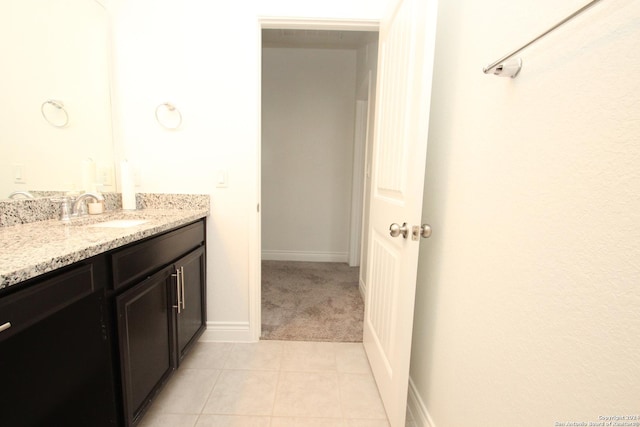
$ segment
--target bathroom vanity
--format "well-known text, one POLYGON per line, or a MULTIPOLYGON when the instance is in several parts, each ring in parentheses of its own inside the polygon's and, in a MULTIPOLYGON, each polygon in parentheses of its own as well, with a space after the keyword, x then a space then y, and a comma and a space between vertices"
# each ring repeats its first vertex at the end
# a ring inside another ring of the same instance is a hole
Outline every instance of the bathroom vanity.
POLYGON ((204 330, 206 319, 206 209, 149 209, 131 213, 119 212, 66 225, 53 220, 0 228, 0 425, 23 426, 57 425, 74 426, 131 426, 136 425, 162 386, 179 366, 181 359, 204 330))
POLYGON ((205 329, 205 244, 204 221, 199 221, 173 231, 110 253, 110 263, 113 275, 113 291, 108 293, 115 306, 124 409, 127 425, 133 425, 148 406, 153 396, 178 366, 180 361, 190 346, 205 329))
POLYGON ((19 286, 25 288, 0 299, 0 322, 4 330, 0 333, 0 425, 8 426, 77 425, 109 426, 116 425, 118 414, 109 328, 105 289, 107 284, 104 263, 97 260, 87 260, 19 286))

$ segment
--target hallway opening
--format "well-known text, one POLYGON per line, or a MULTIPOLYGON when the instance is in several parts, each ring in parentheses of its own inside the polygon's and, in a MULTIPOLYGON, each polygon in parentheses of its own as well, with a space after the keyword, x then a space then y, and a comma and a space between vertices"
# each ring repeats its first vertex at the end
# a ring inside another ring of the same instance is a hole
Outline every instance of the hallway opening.
POLYGON ((331 341, 361 341, 363 306, 362 298, 363 268, 366 264, 361 248, 366 236, 367 179, 368 161, 367 144, 372 135, 373 107, 377 58, 377 32, 352 31, 262 29, 261 225, 262 257, 262 339, 322 340, 331 341), (360 329, 354 336, 353 328, 360 329))

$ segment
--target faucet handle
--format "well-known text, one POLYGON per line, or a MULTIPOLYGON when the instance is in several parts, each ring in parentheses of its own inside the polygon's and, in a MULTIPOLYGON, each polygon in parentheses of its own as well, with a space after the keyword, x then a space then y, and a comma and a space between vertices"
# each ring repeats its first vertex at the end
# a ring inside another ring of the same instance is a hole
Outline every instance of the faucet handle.
POLYGON ((71 204, 73 199, 69 197, 60 197, 50 199, 54 202, 60 203, 60 221, 69 221, 71 218, 71 204))
POLYGON ((88 214, 88 208, 85 200, 81 200, 77 207, 77 216, 83 216, 88 214))

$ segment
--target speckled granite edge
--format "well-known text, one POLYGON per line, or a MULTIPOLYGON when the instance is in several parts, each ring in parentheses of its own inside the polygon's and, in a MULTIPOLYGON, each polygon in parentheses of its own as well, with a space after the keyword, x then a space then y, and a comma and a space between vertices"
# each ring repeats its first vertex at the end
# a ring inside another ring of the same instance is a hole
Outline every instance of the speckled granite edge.
POLYGON ((93 218, 89 216, 75 224, 66 224, 56 220, 42 221, 10 227, 0 228, 0 290, 40 275, 122 246, 189 223, 207 216, 210 210, 206 209, 151 209, 132 211, 117 211, 104 214, 103 220, 135 218, 149 220, 144 224, 129 228, 104 228, 88 226, 93 218))
POLYGON ((0 227, 13 226, 19 224, 23 224, 46 220, 54 218, 59 214, 59 203, 54 202, 48 198, 40 198, 36 199, 28 199, 4 200, 0 201, 0 227))
MULTIPOLYGON (((49 220, 58 218, 60 210, 60 203, 52 201, 48 196, 33 199, 0 200, 0 227, 4 227, 49 220)), ((194 194, 170 194, 148 193, 137 193, 136 198, 137 209, 209 209, 210 195, 194 194)), ((105 199, 105 211, 112 211, 122 208, 121 197, 120 193, 102 193, 105 199)), ((49 192, 54 198, 63 195, 49 192)))
POLYGON ((210 197, 209 195, 196 194, 172 194, 150 193, 138 193, 136 196, 136 205, 137 209, 209 209, 210 197))

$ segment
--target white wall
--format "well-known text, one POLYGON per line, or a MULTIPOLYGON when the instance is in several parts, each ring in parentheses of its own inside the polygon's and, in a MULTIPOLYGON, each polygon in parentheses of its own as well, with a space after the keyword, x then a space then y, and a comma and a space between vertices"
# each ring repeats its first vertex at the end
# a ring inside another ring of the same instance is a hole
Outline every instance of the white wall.
POLYGON ((250 281, 257 281, 251 260, 260 258, 259 249, 253 254, 253 240, 259 240, 256 206, 259 201, 259 160, 257 156, 260 138, 260 16, 360 19, 378 19, 384 2, 364 0, 298 2, 293 0, 190 2, 171 0, 156 1, 144 0, 133 2, 119 0, 114 4, 115 76, 117 112, 116 121, 116 143, 120 157, 128 157, 139 172, 139 191, 211 193, 211 215, 208 222, 208 320, 212 338, 256 339, 249 329, 250 314, 253 310, 249 303, 250 281), (154 121, 154 110, 158 103, 171 101, 183 112, 183 126, 177 131, 165 131, 154 121), (228 171, 228 188, 215 188, 215 172, 218 168, 228 171))
POLYGON ((356 50, 320 49, 264 48, 262 59, 262 259, 329 262, 346 262, 349 248, 349 226, 351 202, 351 183, 353 168, 354 124, 356 89, 356 50))
POLYGON ((640 245, 640 49, 639 1, 603 2, 523 53, 524 69, 515 80, 483 75, 481 68, 577 9, 584 1, 563 2, 522 0, 517 2, 454 0, 440 3, 423 220, 433 225, 433 238, 422 242, 414 327, 411 378, 434 427, 491 426, 554 426, 556 422, 597 422, 599 416, 640 413, 640 245))

